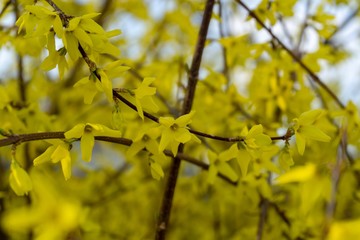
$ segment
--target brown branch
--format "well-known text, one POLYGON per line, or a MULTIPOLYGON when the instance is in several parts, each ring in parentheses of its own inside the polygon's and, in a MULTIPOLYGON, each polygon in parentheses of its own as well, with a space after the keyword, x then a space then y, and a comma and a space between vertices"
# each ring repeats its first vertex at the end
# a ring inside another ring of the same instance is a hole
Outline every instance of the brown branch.
POLYGON ((301 26, 299 37, 295 50, 295 52, 299 57, 301 56, 300 49, 302 43, 305 36, 305 31, 308 26, 308 20, 310 8, 311 1, 309 0, 307 0, 305 10, 305 17, 302 25, 301 26))
POLYGON ((335 35, 342 30, 356 17, 359 12, 360 8, 360 6, 358 6, 354 11, 350 13, 340 25, 331 33, 329 37, 328 37, 324 40, 324 44, 328 44, 331 43, 332 40, 335 35))
POLYGON ((8 0, 4 5, 0 13, 0 17, 2 17, 5 12, 10 5, 11 4, 11 0, 8 0))
POLYGON ((97 22, 99 25, 103 25, 104 22, 108 12, 109 12, 113 3, 113 0, 106 0, 103 5, 101 11, 100 9, 101 15, 97 18, 97 22))
MULTIPOLYGON (((184 102, 183 101, 182 115, 189 113, 191 110, 193 102, 195 95, 196 86, 198 81, 200 64, 201 64, 202 55, 204 48, 209 25, 210 22, 214 4, 214 0, 207 0, 200 28, 193 58, 189 73, 188 80, 188 84, 184 102)), ((155 239, 160 240, 165 239, 165 235, 168 227, 174 194, 178 177, 181 162, 179 157, 175 157, 170 168, 169 176, 167 180, 158 219, 155 236, 155 239)), ((178 152, 181 154, 183 150, 183 143, 179 147, 178 152)))
POLYGON ((201 25, 198 36, 198 39, 189 73, 187 90, 184 103, 183 102, 183 107, 182 114, 186 114, 190 112, 193 102, 195 95, 196 86, 198 81, 200 65, 201 64, 202 56, 205 45, 206 38, 214 4, 214 0, 207 0, 201 25))
MULTIPOLYGON (((231 81, 230 77, 228 61, 227 60, 227 50, 222 44, 221 46, 223 62, 223 69, 222 71, 227 80, 226 89, 228 89, 230 85, 231 81)), ((223 26, 223 21, 222 8, 222 4, 221 0, 220 0, 216 3, 218 3, 218 14, 220 19, 221 19, 218 23, 220 35, 221 39, 225 37, 225 32, 223 26)))
MULTIPOLYGON (((203 27, 204 23, 202 23, 202 27, 200 29, 198 42, 195 50, 194 57, 191 68, 189 72, 188 95, 185 99, 183 109, 183 114, 190 112, 195 92, 201 60, 203 50, 205 43, 207 32, 207 28, 203 27), (205 34, 205 37, 199 37, 203 35, 201 34, 205 34), (191 107, 187 110, 185 109, 191 107), (189 92, 192 92, 191 95, 189 92), (192 100, 186 100, 191 99, 192 100)), ((209 134, 198 131, 191 129, 189 129, 190 132, 196 135, 212 139, 222 141, 231 142, 244 141, 239 137, 223 137, 209 134)), ((94 73, 98 80, 101 81, 101 77, 96 71, 97 68, 96 63, 91 60, 79 42, 78 49, 80 53, 81 53, 82 57, 87 64, 91 72, 94 73)), ((126 99, 120 95, 117 91, 113 90, 113 96, 115 97, 127 105, 135 111, 137 111, 136 106, 126 99)), ((143 110, 144 116, 153 121, 159 123, 159 118, 143 110)), ((203 18, 207 17, 206 24, 209 25, 210 20, 212 11, 205 16, 205 13, 203 18)), ((285 140, 284 135, 280 137, 275 137, 274 140, 280 140, 278 139, 285 140)), ((136 77, 142 76, 138 74, 132 73, 139 76, 136 77)))
MULTIPOLYGON (((24 134, 12 135, 0 140, 0 147, 3 147, 13 145, 17 145, 22 143, 41 140, 54 139, 65 139, 64 132, 43 132, 39 133, 32 133, 24 134)), ((178 153, 176 157, 199 167, 205 170, 209 170, 209 165, 205 163, 198 159, 189 156, 183 153, 178 153)), ((103 136, 96 136, 94 140, 119 144, 129 146, 132 144, 132 140, 125 138, 119 138, 103 136)), ((224 175, 219 172, 218 176, 233 185, 237 185, 237 182, 234 182, 224 175)), ((174 156, 171 151, 165 149, 164 153, 166 156, 174 158, 174 156)), ((144 152, 147 149, 143 149, 144 152)), ((79 140, 81 139, 76 139, 79 140)))
POLYGON ((52 0, 44 0, 50 5, 51 5, 52 8, 54 8, 54 10, 58 13, 61 20, 64 26, 67 27, 69 23, 69 19, 73 18, 74 17, 65 14, 52 0))
POLYGON ((330 226, 333 220, 336 208, 338 191, 339 181, 341 176, 341 172, 342 166, 346 158, 347 146, 347 131, 346 127, 343 126, 340 130, 340 134, 341 140, 338 149, 336 161, 334 168, 332 169, 331 180, 331 190, 329 202, 327 203, 325 217, 323 233, 325 239, 326 235, 327 236, 330 226))
POLYGON ((240 0, 235 0, 238 4, 242 6, 255 21, 264 29, 270 34, 272 38, 276 40, 281 46, 293 59, 296 62, 310 75, 312 80, 322 87, 335 101, 340 108, 344 109, 346 107, 345 106, 340 100, 334 92, 312 71, 297 55, 297 54, 292 51, 273 33, 271 29, 267 27, 263 21, 251 10, 240 0))
POLYGON ((260 212, 259 215, 260 215, 259 218, 257 231, 257 235, 256 239, 258 240, 262 240, 264 234, 266 221, 268 213, 269 203, 267 199, 260 195, 261 199, 259 203, 260 212))

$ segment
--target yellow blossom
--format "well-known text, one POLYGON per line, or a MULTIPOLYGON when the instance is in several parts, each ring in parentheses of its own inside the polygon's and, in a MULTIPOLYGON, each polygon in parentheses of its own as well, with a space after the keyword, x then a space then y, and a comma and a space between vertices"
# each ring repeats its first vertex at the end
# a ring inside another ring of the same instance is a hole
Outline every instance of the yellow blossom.
POLYGON ((22 196, 28 194, 28 192, 32 190, 32 182, 27 172, 19 165, 15 159, 13 159, 11 163, 9 180, 10 186, 13 190, 18 196, 22 196))
POLYGON ((95 142, 95 137, 98 136, 119 137, 122 135, 120 131, 113 130, 103 125, 99 124, 95 124, 87 123, 85 124, 81 123, 83 124, 78 124, 70 130, 65 133, 65 138, 68 139, 77 139, 81 138, 81 145, 82 159, 85 161, 91 161, 92 150, 95 142))
POLYGON ((154 78, 144 78, 144 79, 139 87, 135 90, 134 89, 135 100, 135 104, 137 108, 138 113, 141 118, 144 119, 143 108, 143 106, 149 109, 154 112, 158 112, 158 107, 155 103, 151 96, 153 96, 156 92, 156 88, 154 87, 149 87, 149 85, 156 79, 154 78))
POLYGON ((200 139, 198 139, 195 135, 190 133, 187 127, 187 125, 191 123, 192 118, 196 111, 192 111, 188 114, 183 115, 176 119, 172 117, 163 117, 159 118, 159 123, 161 124, 160 128, 162 132, 162 134, 159 146, 159 151, 164 151, 166 147, 170 146, 172 152, 175 156, 177 153, 179 144, 189 142, 191 139, 199 143, 200 143, 200 139))
POLYGON ((47 150, 42 154, 35 158, 33 162, 34 166, 36 166, 46 162, 51 161, 54 163, 61 162, 62 169, 65 180, 68 180, 71 176, 71 159, 69 149, 69 144, 66 143, 60 140, 49 140, 47 141, 53 144, 53 145, 47 148, 47 150))
POLYGON ((297 118, 293 119, 293 130, 295 131, 296 143, 298 151, 300 155, 303 155, 305 148, 307 139, 319 141, 324 142, 328 142, 332 139, 321 130, 315 126, 314 127, 314 122, 323 116, 324 111, 319 109, 315 109, 317 110, 311 110, 303 113, 297 118))

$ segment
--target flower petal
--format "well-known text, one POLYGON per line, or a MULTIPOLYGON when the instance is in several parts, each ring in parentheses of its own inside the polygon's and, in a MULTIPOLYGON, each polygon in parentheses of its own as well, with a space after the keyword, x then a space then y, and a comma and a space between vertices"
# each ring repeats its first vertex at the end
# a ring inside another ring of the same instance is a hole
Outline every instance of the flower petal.
POLYGON ((145 145, 142 141, 138 141, 140 142, 133 142, 126 152, 127 156, 132 157, 134 156, 143 149, 144 149, 145 145))
POLYGON ((173 131, 169 129, 165 129, 162 133, 161 139, 159 145, 159 151, 162 152, 165 150, 165 149, 173 139, 174 137, 173 131))
POLYGON ((195 111, 191 111, 190 113, 183 115, 176 119, 175 122, 179 127, 184 127, 189 124, 190 124, 195 113, 195 111))
POLYGON ((81 123, 82 124, 78 124, 70 130, 66 132, 65 131, 65 135, 64 133, 66 139, 76 138, 80 138, 84 133, 85 124, 81 123))
POLYGON ((298 132, 297 131, 295 132, 296 142, 297 148, 300 155, 303 155, 305 149, 306 141, 304 137, 298 132))
POLYGON ((65 180, 66 180, 70 179, 71 175, 71 158, 69 152, 68 152, 67 156, 61 160, 61 164, 63 173, 65 180))
POLYGON ((43 163, 48 162, 51 160, 51 156, 55 149, 55 147, 53 146, 51 146, 47 148, 45 152, 40 155, 36 158, 35 158, 33 162, 34 166, 37 166, 43 163))
POLYGON ((92 152, 94 144, 94 138, 93 134, 88 132, 84 132, 83 136, 81 138, 81 143, 82 159, 85 161, 90 162, 91 160, 92 152))
POLYGON ((9 177, 9 180, 10 186, 17 195, 20 196, 26 195, 28 192, 32 190, 32 182, 27 172, 22 168, 20 166, 14 159, 11 164, 11 173, 9 177))
POLYGON ((187 129, 183 128, 178 128, 175 132, 174 137, 176 141, 183 143, 185 143, 191 140, 191 135, 189 131, 187 129))
POLYGON ((175 122, 174 118, 170 117, 161 117, 159 118, 159 122, 162 126, 163 125, 168 128, 170 128, 175 122))
POLYGON ((331 138, 318 128, 314 126, 310 125, 308 126, 302 126, 299 130, 300 133, 305 137, 313 140, 325 142, 329 142, 331 139, 331 138))

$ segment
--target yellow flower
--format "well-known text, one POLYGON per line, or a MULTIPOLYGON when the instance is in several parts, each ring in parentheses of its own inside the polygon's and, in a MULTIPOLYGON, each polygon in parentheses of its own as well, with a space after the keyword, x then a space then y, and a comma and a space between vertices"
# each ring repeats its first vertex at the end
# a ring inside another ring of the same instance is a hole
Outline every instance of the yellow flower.
POLYGON ((246 126, 242 131, 240 135, 243 138, 246 145, 246 146, 252 149, 257 149, 263 146, 269 145, 272 141, 270 137, 265 134, 263 134, 263 128, 261 124, 253 126, 249 131, 246 126))
POLYGON ((110 37, 115 36, 121 33, 120 31, 105 32, 103 28, 93 20, 91 19, 99 15, 99 13, 91 13, 79 17, 75 17, 70 20, 68 25, 65 29, 65 32, 60 36, 71 58, 75 61, 79 56, 80 58, 80 53, 78 49, 78 45, 80 44, 88 54, 92 54, 94 51, 100 53, 107 53, 116 56, 120 55, 120 50, 110 43, 108 39, 110 37))
POLYGON ((130 67, 124 66, 121 65, 120 61, 116 61, 109 64, 102 69, 98 68, 96 72, 100 77, 101 81, 96 77, 95 73, 90 73, 89 77, 85 77, 81 79, 76 83, 75 83, 74 87, 78 87, 82 90, 84 97, 84 103, 91 104, 97 92, 105 92, 107 98, 110 103, 114 102, 113 101, 112 86, 112 82, 110 78, 117 77, 122 73, 130 69, 130 67))
POLYGON ((55 49, 55 37, 53 32, 50 32, 47 37, 48 41, 47 46, 49 53, 48 57, 45 58, 41 65, 41 68, 46 71, 48 71, 54 68, 58 65, 59 76, 61 80, 62 79, 64 75, 65 69, 67 69, 68 65, 65 57, 66 53, 66 49, 65 48, 61 48, 58 50, 55 49))
POLYGON ((84 103, 87 104, 91 104, 96 94, 100 91, 102 92, 103 90, 100 82, 97 80, 95 75, 94 74, 90 74, 89 77, 84 77, 74 84, 74 87, 79 88, 84 96, 84 103))
POLYGON ((71 196, 65 192, 61 192, 61 188, 57 187, 59 182, 55 183, 53 178, 49 177, 48 174, 42 174, 36 170, 31 172, 31 178, 33 181, 33 192, 37 199, 29 204, 9 209, 2 215, 1 222, 1 227, 10 233, 15 235, 21 233, 20 237, 27 232, 32 231, 33 235, 32 239, 52 239, 54 240, 67 239, 74 230, 79 228, 81 223, 81 217, 85 213, 81 206, 80 202, 71 198, 71 196))
POLYGON ((44 35, 48 34, 52 26, 57 34, 62 34, 58 31, 62 31, 62 25, 61 20, 57 13, 46 8, 42 6, 34 5, 28 5, 24 8, 28 11, 20 16, 16 23, 19 28, 18 33, 25 27, 26 33, 25 37, 40 37, 44 35))
POLYGON ((127 153, 128 156, 133 156, 143 149, 147 149, 150 153, 154 154, 160 154, 164 155, 163 152, 159 152, 159 149, 158 142, 155 140, 159 137, 160 133, 159 128, 151 128, 146 130, 140 131, 136 138, 133 141, 132 145, 128 148, 127 153))
POLYGON ((200 139, 198 139, 195 135, 190 133, 186 126, 191 123, 191 119, 195 113, 195 111, 191 111, 190 113, 181 116, 175 120, 173 117, 163 117, 159 118, 159 123, 161 124, 160 129, 162 130, 162 134, 159 146, 159 151, 164 151, 167 146, 170 146, 172 152, 174 156, 177 154, 179 143, 185 143, 191 140, 195 140, 196 142, 200 143, 200 139))
POLYGON ((16 194, 16 195, 20 196, 27 195, 30 190, 31 192, 32 188, 32 182, 27 172, 19 165, 15 159, 13 159, 11 165, 10 169, 11 173, 10 172, 9 180, 10 186, 16 194))
POLYGON ((106 73, 101 69, 98 69, 96 70, 99 75, 100 75, 101 79, 101 85, 104 92, 109 102, 112 103, 113 99, 112 88, 112 82, 108 77, 106 73))
POLYGON ((306 139, 314 140, 324 142, 328 142, 332 139, 321 130, 315 126, 314 125, 315 121, 322 117, 324 112, 324 111, 320 109, 315 109, 317 110, 311 110, 303 113, 297 118, 293 119, 293 130, 295 131, 296 143, 298 151, 300 155, 303 155, 305 149, 306 143, 306 139))
POLYGON ((69 149, 69 144, 66 143, 60 140, 49 140, 47 141, 53 144, 53 145, 47 148, 47 150, 42 154, 36 158, 35 158, 33 162, 34 166, 41 165, 39 164, 45 163, 51 160, 54 163, 61 162, 62 169, 65 180, 68 180, 71 176, 71 159, 69 149))
POLYGON ((94 145, 95 139, 93 139, 97 136, 119 137, 121 136, 121 132, 119 131, 113 130, 103 125, 99 124, 93 124, 88 123, 84 124, 79 124, 74 127, 70 130, 65 133, 65 138, 68 139, 77 139, 81 138, 81 145, 82 159, 85 161, 91 161, 92 150, 94 145))
POLYGON ((227 162, 231 159, 235 158, 231 151, 227 150, 224 151, 219 154, 217 154, 209 150, 208 153, 208 158, 210 162, 210 166, 209 168, 207 181, 211 184, 213 184, 218 173, 219 172, 226 176, 232 181, 234 182, 238 180, 238 176, 236 173, 227 162))
POLYGON ((135 104, 137 108, 138 113, 141 118, 144 119, 143 109, 143 105, 146 108, 150 109, 151 111, 156 112, 158 111, 158 107, 155 103, 151 96, 155 94, 156 92, 156 88, 154 87, 149 87, 149 86, 155 79, 156 78, 151 78, 147 77, 149 78, 144 78, 144 79, 139 87, 135 90, 134 89, 135 100, 135 104))

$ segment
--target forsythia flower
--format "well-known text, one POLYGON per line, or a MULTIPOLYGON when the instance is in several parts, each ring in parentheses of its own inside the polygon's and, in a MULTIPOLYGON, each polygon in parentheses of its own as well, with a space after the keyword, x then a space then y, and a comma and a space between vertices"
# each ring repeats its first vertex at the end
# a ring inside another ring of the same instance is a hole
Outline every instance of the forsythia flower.
POLYGON ((84 103, 87 104, 91 104, 95 96, 98 92, 99 91, 103 91, 100 81, 98 81, 96 77, 92 72, 90 76, 89 74, 89 77, 84 77, 74 84, 74 87, 81 88, 79 89, 83 90, 84 99, 84 103))
POLYGON ((234 182, 238 180, 238 176, 235 172, 227 162, 228 161, 233 158, 234 158, 233 154, 228 150, 223 151, 219 154, 217 154, 209 150, 208 153, 208 158, 210 162, 210 165, 208 173, 208 179, 207 179, 210 184, 213 184, 218 173, 219 172, 226 176, 232 181, 234 182))
POLYGON ((1 227, 11 233, 20 236, 27 232, 32 231, 33 233, 32 239, 43 240, 47 239, 56 240, 66 239, 77 229, 81 226, 81 218, 87 216, 79 201, 73 199, 70 195, 60 191, 53 179, 47 175, 37 171, 31 171, 31 178, 33 181, 33 192, 37 199, 28 204, 9 209, 3 213, 1 220, 1 227))
POLYGON ((46 34, 50 31, 52 25, 56 34, 60 34, 62 31, 62 23, 60 18, 57 13, 46 8, 41 6, 28 5, 24 8, 28 11, 19 17, 20 18, 16 21, 16 25, 20 27, 18 31, 19 33, 25 26, 26 33, 25 37, 38 37, 42 36, 46 34))
POLYGON ((13 159, 11 165, 10 170, 11 172, 9 178, 9 182, 11 187, 16 194, 16 195, 21 196, 25 195, 30 191, 32 190, 32 182, 27 172, 19 165, 15 159, 13 159))
POLYGON ((66 143, 60 140, 49 140, 47 141, 53 144, 53 145, 47 148, 47 150, 42 154, 33 160, 34 166, 47 162, 51 160, 54 163, 61 162, 62 169, 65 180, 68 180, 71 176, 71 159, 69 149, 69 144, 66 143))
POLYGON ((104 92, 107 97, 108 100, 111 104, 113 100, 112 87, 112 82, 108 77, 106 73, 101 69, 97 69, 97 73, 100 75, 101 79, 101 85, 104 92))
POLYGON ((307 181, 315 177, 316 175, 316 166, 311 163, 304 166, 300 166, 292 168, 291 170, 285 173, 277 178, 276 181, 277 184, 283 184, 295 182, 302 182, 307 181))
POLYGON ((190 133, 186 126, 191 123, 191 119, 196 112, 192 111, 190 113, 181 116, 175 120, 173 117, 163 117, 159 118, 159 123, 161 124, 160 129, 162 130, 162 134, 159 146, 159 151, 164 151, 166 147, 170 145, 172 153, 175 155, 177 154, 179 144, 188 142, 192 139, 199 143, 200 143, 200 139, 198 139, 195 135, 190 133))
POLYGON ((55 39, 54 32, 50 32, 47 37, 48 37, 48 41, 47 46, 49 53, 48 57, 45 58, 41 65, 41 68, 46 71, 48 71, 54 68, 58 65, 58 70, 60 79, 62 79, 64 75, 65 69, 68 68, 68 65, 65 58, 66 52, 65 48, 61 48, 58 50, 55 49, 55 39))
POLYGON ((160 133, 159 128, 152 128, 142 131, 140 131, 136 138, 133 141, 132 145, 128 148, 127 153, 128 156, 133 156, 143 149, 147 149, 150 153, 154 154, 160 154, 164 155, 163 152, 159 152, 159 149, 158 142, 155 140, 159 137, 160 133))
POLYGON ((66 48, 70 56, 74 60, 81 56, 78 48, 79 42, 86 52, 92 53, 89 51, 95 51, 99 53, 107 53, 116 56, 120 53, 119 49, 117 48, 108 41, 108 37, 116 36, 122 32, 118 31, 114 31, 106 33, 102 27, 93 20, 91 19, 99 15, 101 13, 91 13, 79 17, 75 17, 70 20, 68 25, 65 29, 65 31, 61 34, 56 33, 61 37, 66 48))
POLYGON ((258 151, 267 146, 271 144, 272 140, 269 136, 263 133, 263 128, 261 124, 252 127, 249 131, 247 127, 243 128, 239 136, 243 139, 243 142, 239 142, 234 144, 227 150, 229 154, 235 158, 239 164, 242 175, 245 176, 247 175, 248 169, 249 164, 254 157, 256 157, 258 151))
POLYGON ((272 141, 270 137, 265 134, 263 134, 263 128, 261 124, 253 126, 249 131, 246 126, 242 131, 240 135, 240 136, 244 138, 244 141, 247 147, 254 149, 257 149, 263 146, 269 145, 272 141))
MULTIPOLYGON (((149 162, 151 174, 154 179, 159 180, 164 177, 164 173, 162 168, 160 164, 153 158, 155 157, 150 157, 150 164, 149 162)), ((160 158, 162 158, 161 156, 160 158)))
POLYGON ((98 91, 105 92, 105 94, 110 103, 111 101, 112 103, 112 83, 103 70, 97 68, 97 72, 101 78, 101 82, 97 79, 94 73, 90 73, 89 77, 85 77, 81 79, 76 83, 75 82, 74 87, 80 87, 84 90, 84 103, 87 104, 91 104, 94 98, 98 91))
POLYGON ((297 118, 293 119, 293 124, 294 122, 293 128, 295 132, 296 142, 297 148, 300 155, 303 155, 305 148, 306 143, 306 139, 309 139, 324 142, 328 142, 332 139, 331 138, 318 128, 314 126, 313 127, 314 122, 322 116, 324 111, 319 109, 315 110, 311 110, 303 113, 297 118))
POLYGON ((138 113, 141 118, 144 119, 144 116, 142 106, 151 110, 154 112, 158 112, 158 107, 155 103, 151 97, 153 95, 157 92, 155 87, 149 87, 149 86, 155 79, 156 78, 151 78, 147 77, 149 78, 144 78, 144 79, 139 87, 135 90, 134 89, 135 99, 135 104, 137 108, 138 113))
POLYGON ((95 136, 121 137, 121 132, 119 131, 113 130, 103 125, 99 124, 93 124, 87 123, 85 124, 79 124, 74 127, 70 130, 65 133, 65 138, 67 139, 71 139, 75 138, 76 139, 81 138, 81 145, 82 159, 89 162, 91 159, 92 151, 94 144, 95 140, 95 136))
POLYGON ((85 77, 81 79, 76 83, 75 83, 74 87, 78 87, 83 90, 84 98, 84 103, 91 104, 97 92, 105 92, 106 96, 111 104, 113 100, 112 89, 112 83, 111 78, 117 77, 122 73, 130 69, 130 67, 122 65, 120 61, 116 61, 107 65, 102 69, 98 68, 96 71, 100 77, 102 81, 99 81, 94 73, 90 73, 89 77, 85 77))

